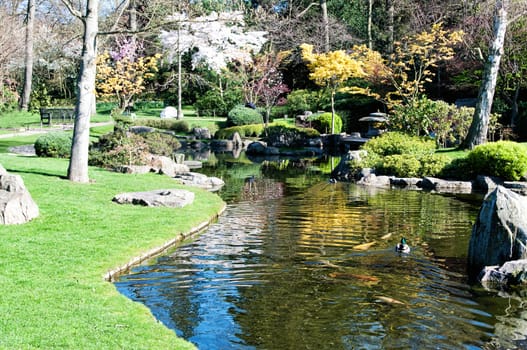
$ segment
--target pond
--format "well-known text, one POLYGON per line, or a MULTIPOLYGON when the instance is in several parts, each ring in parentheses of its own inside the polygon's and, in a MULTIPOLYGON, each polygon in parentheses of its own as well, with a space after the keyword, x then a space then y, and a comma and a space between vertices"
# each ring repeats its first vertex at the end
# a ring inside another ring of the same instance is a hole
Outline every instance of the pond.
POLYGON ((221 176, 227 182, 221 194, 228 203, 227 211, 207 230, 193 241, 187 242, 147 265, 138 266, 116 283, 118 290, 125 295, 148 306, 159 321, 202 349, 492 349, 524 347, 527 315, 520 299, 502 297, 467 283, 465 264, 471 228, 481 204, 481 196, 448 196, 416 191, 372 189, 347 183, 328 183, 328 172, 335 164, 336 159, 253 163, 242 156, 242 161, 222 156, 212 158, 202 171, 221 176), (404 235, 412 249, 409 255, 396 253, 393 247, 404 235))

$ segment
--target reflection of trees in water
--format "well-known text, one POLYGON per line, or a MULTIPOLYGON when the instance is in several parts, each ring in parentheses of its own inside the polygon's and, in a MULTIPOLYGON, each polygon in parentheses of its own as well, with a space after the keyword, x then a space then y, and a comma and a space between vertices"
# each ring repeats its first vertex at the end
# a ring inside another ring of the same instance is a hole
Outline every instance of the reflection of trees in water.
POLYGON ((258 178, 251 176, 246 178, 240 200, 249 201, 261 200, 276 199, 282 197, 284 193, 284 184, 270 179, 264 178, 258 178))

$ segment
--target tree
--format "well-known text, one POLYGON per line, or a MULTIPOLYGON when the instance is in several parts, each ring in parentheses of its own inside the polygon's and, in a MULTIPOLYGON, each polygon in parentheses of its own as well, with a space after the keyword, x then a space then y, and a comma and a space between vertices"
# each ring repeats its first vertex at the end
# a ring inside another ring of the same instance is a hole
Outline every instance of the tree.
MULTIPOLYGON (((176 59, 180 68, 182 54, 192 49, 192 64, 194 68, 203 65, 217 73, 220 80, 219 84, 221 87, 221 72, 225 70, 229 63, 236 62, 243 65, 252 62, 252 54, 258 53, 266 40, 264 31, 247 31, 242 12, 236 11, 234 12, 212 13, 208 15, 190 18, 184 13, 176 13, 168 18, 177 25, 176 30, 162 31, 160 35, 161 43, 168 53, 167 58, 171 63, 176 59)), ((181 69, 178 67, 178 96, 181 96, 181 69)))
POLYGON ((123 38, 117 41, 117 46, 116 51, 106 52, 98 56, 97 61, 97 90, 103 96, 115 96, 118 102, 119 108, 123 110, 131 105, 134 97, 142 92, 145 88, 146 79, 152 78, 157 70, 157 65, 160 54, 141 58, 142 45, 136 38, 123 38))
POLYGON ((68 170, 68 179, 75 182, 89 183, 88 168, 89 136, 90 120, 95 91, 97 47, 96 43, 98 31, 98 0, 87 0, 84 13, 74 8, 73 2, 66 0, 61 0, 70 12, 70 13, 82 21, 84 31, 80 70, 77 85, 77 98, 73 136, 71 155, 68 170))
POLYGON ((492 104, 497 80, 501 57, 503 53, 503 48, 508 21, 507 16, 507 12, 509 4, 509 0, 497 0, 495 10, 493 38, 484 72, 483 78, 478 96, 478 100, 471 125, 467 136, 460 146, 463 149, 472 149, 476 146, 486 142, 492 104))
POLYGON ((35 7, 35 0, 28 0, 27 5, 26 25, 25 44, 25 56, 24 83, 20 101, 20 109, 27 111, 30 99, 32 87, 33 63, 34 54, 33 53, 33 33, 34 29, 35 7))
POLYGON ((389 105, 400 104, 407 104, 421 97, 425 87, 425 83, 430 82, 435 73, 431 68, 437 68, 440 63, 450 60, 454 57, 454 51, 453 46, 462 41, 463 31, 448 31, 444 29, 442 23, 437 23, 432 26, 431 31, 425 31, 405 38, 402 42, 396 43, 395 51, 391 56, 387 65, 391 73, 390 75, 395 91, 389 92, 386 96, 386 101, 389 105))
POLYGON ((265 107, 266 113, 265 123, 267 128, 272 107, 276 105, 281 96, 290 91, 286 84, 284 84, 282 74, 279 70, 279 67, 281 60, 278 55, 271 53, 267 53, 257 57, 252 67, 252 75, 251 80, 247 83, 245 88, 246 100, 249 102, 260 104, 265 107))
POLYGON ((325 53, 318 54, 313 52, 313 46, 305 44, 301 44, 302 55, 310 71, 310 77, 317 85, 322 86, 330 90, 331 96, 331 106, 332 112, 331 133, 334 133, 335 119, 335 110, 334 101, 336 92, 348 79, 355 78, 364 77, 365 73, 362 67, 363 63, 353 58, 343 50, 332 51, 325 53))

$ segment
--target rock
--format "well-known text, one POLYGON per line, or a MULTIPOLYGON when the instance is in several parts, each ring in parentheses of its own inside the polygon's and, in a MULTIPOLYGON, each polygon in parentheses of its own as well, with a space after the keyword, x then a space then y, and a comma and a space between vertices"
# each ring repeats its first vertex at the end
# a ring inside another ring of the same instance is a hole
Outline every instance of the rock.
POLYGON ((153 155, 150 160, 149 164, 152 170, 152 171, 172 177, 176 176, 177 174, 189 172, 190 169, 184 164, 179 164, 174 161, 170 158, 165 156, 161 156, 153 155))
POLYGON ((171 106, 167 106, 162 110, 160 114, 160 118, 164 119, 171 118, 176 118, 178 117, 178 113, 176 108, 171 106))
POLYGON ((128 174, 144 174, 148 173, 152 171, 152 167, 147 165, 122 165, 114 169, 117 172, 128 174))
POLYGON ((376 187, 390 187, 391 183, 391 180, 393 177, 381 175, 382 176, 378 176, 373 173, 371 173, 367 175, 362 177, 357 183, 357 184, 362 185, 364 185, 376 187))
POLYGON ((391 186, 405 188, 417 189, 421 188, 422 179, 420 178, 391 178, 390 181, 391 186))
POLYGON ((522 195, 527 195, 527 182, 513 181, 503 181, 503 186, 513 191, 522 195))
POLYGON ((131 126, 129 129, 130 132, 136 134, 146 134, 154 132, 155 130, 154 128, 146 126, 131 126))
POLYGON ((527 283, 527 259, 509 261, 500 266, 487 266, 483 269, 478 277, 483 286, 489 289, 501 289, 505 287, 527 283))
POLYGON ((499 185, 503 185, 503 181, 500 179, 496 177, 492 177, 488 176, 478 175, 476 179, 476 183, 477 188, 485 192, 489 192, 493 190, 499 185))
POLYGON ((39 216, 39 209, 26 188, 22 179, 19 175, 15 175, 9 174, 0 164, 0 224, 23 224, 39 216))
POLYGON ((122 204, 130 204, 154 207, 164 207, 181 208, 192 203, 194 200, 194 193, 190 191, 178 189, 163 189, 159 190, 140 192, 133 192, 118 194, 112 200, 117 203, 122 204))
POLYGON ((501 265, 508 261, 527 258, 527 198, 499 185, 495 190, 487 195, 480 209, 476 222, 473 227, 469 245, 468 260, 469 273, 472 278, 478 275, 484 266, 501 265))
POLYGON ((473 187, 472 182, 468 181, 452 181, 446 180, 430 177, 424 177, 421 183, 421 187, 424 189, 431 190, 444 193, 471 193, 473 187))
POLYGON ((235 132, 232 137, 232 141, 234 148, 239 148, 243 147, 243 144, 242 139, 239 133, 237 132, 235 132))
POLYGON ((197 139, 211 139, 212 137, 209 129, 208 128, 204 128, 196 127, 192 129, 192 132, 197 139))
POLYGON ((265 154, 265 153, 267 146, 264 142, 260 141, 256 141, 249 144, 246 151, 247 154, 255 154, 260 155, 265 154))
POLYGON ((216 177, 209 177, 203 174, 192 172, 188 172, 186 173, 177 175, 174 179, 178 180, 181 184, 199 187, 211 191, 216 191, 220 189, 225 184, 224 181, 216 177))

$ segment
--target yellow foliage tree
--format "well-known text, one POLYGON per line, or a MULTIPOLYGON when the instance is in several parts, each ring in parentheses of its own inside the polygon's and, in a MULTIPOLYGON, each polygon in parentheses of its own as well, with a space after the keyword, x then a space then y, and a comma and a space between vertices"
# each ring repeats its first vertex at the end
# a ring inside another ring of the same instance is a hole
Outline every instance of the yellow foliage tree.
POLYGON ((390 92, 386 96, 387 103, 390 105, 410 103, 420 97, 424 90, 424 83, 430 82, 435 73, 431 70, 436 67, 442 62, 447 61, 453 58, 455 53, 453 46, 462 41, 463 31, 448 31, 443 28, 442 23, 438 23, 433 25, 430 31, 426 31, 403 39, 403 41, 396 43, 394 52, 391 56, 387 67, 395 91, 390 92))
POLYGON ((144 91, 146 81, 154 77, 154 73, 158 71, 158 62, 161 56, 159 53, 153 56, 133 58, 127 57, 123 57, 119 59, 114 59, 107 51, 97 57, 97 66, 96 85, 98 96, 116 96, 120 110, 124 109, 130 105, 134 97, 144 91))
POLYGON ((313 53, 313 45, 303 44, 300 47, 302 51, 302 56, 310 72, 309 77, 318 85, 326 88, 330 90, 331 96, 332 122, 331 133, 334 133, 334 118, 335 120, 334 98, 337 91, 348 79, 364 77, 366 74, 363 69, 364 63, 355 59, 344 51, 340 50, 323 53, 313 53))

